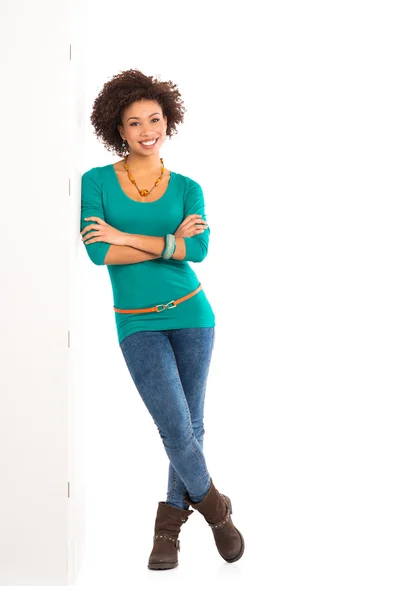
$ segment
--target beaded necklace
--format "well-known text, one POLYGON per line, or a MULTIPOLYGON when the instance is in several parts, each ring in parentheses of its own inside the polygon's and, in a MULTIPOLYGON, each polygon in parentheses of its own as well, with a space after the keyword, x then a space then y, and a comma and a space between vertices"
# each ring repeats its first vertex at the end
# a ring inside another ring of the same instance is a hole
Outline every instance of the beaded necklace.
POLYGON ((160 177, 156 180, 154 185, 148 192, 148 190, 144 188, 140 190, 137 185, 135 180, 128 168, 127 160, 127 156, 125 156, 124 159, 124 166, 127 172, 129 178, 132 183, 134 184, 141 196, 145 196, 149 195, 152 190, 161 182, 163 178, 163 174, 165 170, 165 169, 162 157, 160 160, 162 165, 160 177))

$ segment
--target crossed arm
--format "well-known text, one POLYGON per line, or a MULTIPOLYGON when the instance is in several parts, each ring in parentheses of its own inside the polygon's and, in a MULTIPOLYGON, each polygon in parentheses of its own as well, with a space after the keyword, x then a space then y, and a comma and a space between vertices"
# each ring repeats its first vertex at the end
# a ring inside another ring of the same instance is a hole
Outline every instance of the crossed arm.
MULTIPOLYGON (((163 237, 134 234, 126 234, 126 244, 122 246, 118 245, 110 245, 108 252, 106 254, 103 264, 109 265, 120 264, 128 264, 142 262, 155 259, 160 258, 165 246, 165 238, 163 237)), ((184 238, 176 237, 176 249, 172 257, 175 260, 184 260, 186 254, 186 250, 184 238)))

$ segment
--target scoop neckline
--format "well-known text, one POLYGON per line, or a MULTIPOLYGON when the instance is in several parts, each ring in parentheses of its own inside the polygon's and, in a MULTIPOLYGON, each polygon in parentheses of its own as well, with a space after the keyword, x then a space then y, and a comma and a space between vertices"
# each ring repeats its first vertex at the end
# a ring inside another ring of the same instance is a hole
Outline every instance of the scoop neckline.
POLYGON ((149 202, 144 202, 133 199, 128 196, 124 191, 117 176, 115 168, 113 163, 109 165, 112 171, 117 185, 122 195, 126 198, 131 202, 142 205, 146 205, 155 204, 165 198, 169 191, 172 182, 174 178, 174 172, 170 170, 170 178, 167 187, 164 192, 162 196, 156 200, 149 202))

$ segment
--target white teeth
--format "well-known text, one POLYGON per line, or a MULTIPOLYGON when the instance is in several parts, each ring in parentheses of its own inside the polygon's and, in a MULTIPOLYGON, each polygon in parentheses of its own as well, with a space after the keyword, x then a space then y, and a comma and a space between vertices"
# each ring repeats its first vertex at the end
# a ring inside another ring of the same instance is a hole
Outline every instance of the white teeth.
POLYGON ((154 145, 155 142, 156 144, 156 140, 157 139, 153 140, 150 142, 140 142, 141 144, 146 145, 154 145))

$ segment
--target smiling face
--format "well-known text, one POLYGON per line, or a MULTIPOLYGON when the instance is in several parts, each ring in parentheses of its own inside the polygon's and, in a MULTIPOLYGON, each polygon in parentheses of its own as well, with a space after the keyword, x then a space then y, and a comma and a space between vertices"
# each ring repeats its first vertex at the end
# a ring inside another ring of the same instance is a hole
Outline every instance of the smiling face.
POLYGON ((144 99, 133 103, 124 109, 122 116, 123 127, 118 125, 119 132, 128 145, 130 153, 143 156, 157 155, 166 137, 167 121, 167 116, 163 117, 162 109, 159 103, 153 100, 144 99), (154 145, 146 145, 141 142, 149 142, 153 140, 157 140, 154 145))

